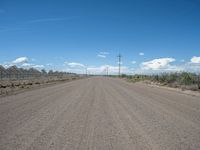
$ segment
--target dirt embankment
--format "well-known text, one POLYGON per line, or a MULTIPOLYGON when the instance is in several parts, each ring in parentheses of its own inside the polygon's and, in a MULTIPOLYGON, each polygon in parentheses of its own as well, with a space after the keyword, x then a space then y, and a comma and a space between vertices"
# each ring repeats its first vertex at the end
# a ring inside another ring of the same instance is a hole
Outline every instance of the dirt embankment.
POLYGON ((35 78, 26 79, 16 80, 18 79, 8 80, 0 80, 0 96, 4 96, 17 93, 20 92, 30 89, 41 87, 45 86, 62 82, 65 82, 74 80, 79 79, 84 77, 75 76, 73 77, 65 77, 61 78, 55 77, 44 77, 33 79, 35 78))

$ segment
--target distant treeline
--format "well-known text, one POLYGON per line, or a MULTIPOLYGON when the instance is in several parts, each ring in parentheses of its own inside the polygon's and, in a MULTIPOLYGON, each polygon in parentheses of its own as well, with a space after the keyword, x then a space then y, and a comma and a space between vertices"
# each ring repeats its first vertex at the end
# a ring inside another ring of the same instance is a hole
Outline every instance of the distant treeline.
POLYGON ((130 75, 122 74, 121 76, 122 78, 126 78, 130 81, 134 82, 148 80, 148 81, 157 82, 163 85, 166 85, 172 87, 179 87, 184 89, 199 90, 200 90, 200 75, 199 75, 192 73, 186 72, 183 72, 179 73, 164 73, 157 75, 130 75))
POLYGON ((12 66, 8 68, 4 68, 4 67, 0 65, 0 77, 1 81, 3 79, 20 79, 29 78, 34 77, 32 78, 47 76, 66 77, 64 76, 76 76, 76 74, 72 73, 56 71, 50 70, 51 71, 47 71, 43 69, 41 71, 34 68, 25 69, 23 68, 19 68, 16 66, 12 66))

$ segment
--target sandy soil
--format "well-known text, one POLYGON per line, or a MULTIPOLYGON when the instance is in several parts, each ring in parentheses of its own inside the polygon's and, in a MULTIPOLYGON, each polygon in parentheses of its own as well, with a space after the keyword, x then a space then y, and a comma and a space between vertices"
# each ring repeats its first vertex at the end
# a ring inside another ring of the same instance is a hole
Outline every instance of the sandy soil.
POLYGON ((163 89, 149 87, 145 84, 134 84, 118 79, 98 77, 84 79, 26 92, 11 96, 0 98, 0 150, 12 150, 16 149, 23 150, 87 150, 196 150, 200 149, 200 97, 196 96, 192 96, 163 89))

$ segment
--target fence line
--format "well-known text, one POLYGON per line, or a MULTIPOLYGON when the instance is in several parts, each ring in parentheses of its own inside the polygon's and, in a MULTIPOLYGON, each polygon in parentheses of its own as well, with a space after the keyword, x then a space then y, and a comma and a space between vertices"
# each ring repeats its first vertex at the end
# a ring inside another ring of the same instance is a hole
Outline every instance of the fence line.
POLYGON ((44 70, 39 71, 39 70, 32 68, 28 69, 24 69, 16 67, 17 66, 12 66, 6 69, 2 66, 0 64, 0 80, 7 80, 18 79, 16 80, 25 79, 35 78, 48 77, 56 77, 60 78, 72 76, 76 76, 77 75, 73 73, 63 72, 55 71, 49 70, 51 71, 47 72, 44 70))

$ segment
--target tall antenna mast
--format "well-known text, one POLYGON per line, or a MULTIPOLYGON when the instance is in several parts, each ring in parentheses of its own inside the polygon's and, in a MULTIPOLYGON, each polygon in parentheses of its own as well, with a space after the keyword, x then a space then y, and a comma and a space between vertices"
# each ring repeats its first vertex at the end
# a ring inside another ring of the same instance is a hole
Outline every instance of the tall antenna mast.
POLYGON ((122 57, 120 53, 117 57, 118 57, 119 70, 118 74, 120 78, 121 72, 121 59, 122 57))

